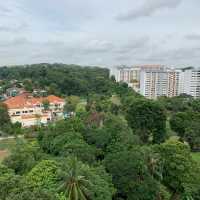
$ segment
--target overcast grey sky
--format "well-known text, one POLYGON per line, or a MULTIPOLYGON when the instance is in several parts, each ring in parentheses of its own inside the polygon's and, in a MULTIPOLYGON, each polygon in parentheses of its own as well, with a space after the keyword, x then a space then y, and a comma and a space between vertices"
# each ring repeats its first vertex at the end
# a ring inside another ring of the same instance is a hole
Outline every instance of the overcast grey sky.
POLYGON ((86 65, 94 65, 111 66, 121 64, 154 64, 185 65, 191 65, 200 66, 200 0, 0 0, 0 65, 24 64, 44 62, 55 62, 70 63, 86 65))

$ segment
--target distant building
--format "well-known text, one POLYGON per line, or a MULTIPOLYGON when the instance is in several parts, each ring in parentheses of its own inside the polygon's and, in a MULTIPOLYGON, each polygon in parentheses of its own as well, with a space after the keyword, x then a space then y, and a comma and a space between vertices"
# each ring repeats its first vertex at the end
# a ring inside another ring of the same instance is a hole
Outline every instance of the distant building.
POLYGON ((12 88, 8 88, 6 91, 7 98, 8 97, 14 97, 20 94, 24 93, 25 90, 22 88, 14 87, 10 87, 12 88))
POLYGON ((33 96, 36 97, 44 97, 48 95, 47 91, 46 90, 34 89, 33 92, 33 96))
POLYGON ((130 67, 124 66, 118 67, 118 73, 116 79, 119 82, 125 82, 137 92, 141 94, 150 99, 155 99, 161 96, 173 97, 184 93, 190 95, 195 98, 200 98, 200 70, 192 68, 180 69, 173 69, 166 67, 162 65, 142 65, 140 66, 136 66, 130 67))
POLYGON ((59 118, 63 118, 63 110, 65 102, 63 99, 56 96, 52 95, 45 97, 41 97, 37 98, 28 93, 24 93, 19 95, 18 96, 12 97, 4 101, 8 108, 8 112, 11 119, 12 123, 16 123, 17 122, 21 123, 23 127, 28 127, 36 125, 45 124, 46 124, 54 119, 59 118), (45 101, 49 103, 48 108, 47 110, 44 106, 45 101))
POLYGON ((140 90, 139 88, 140 94, 141 94, 148 98, 153 99, 163 96, 171 97, 176 96, 179 94, 178 88, 179 84, 179 80, 180 72, 175 70, 143 70, 141 71, 140 82, 140 90))
POLYGON ((180 83, 179 88, 180 94, 187 94, 195 98, 200 98, 200 69, 188 68, 187 69, 183 69, 180 76, 180 83))
POLYGON ((117 78, 116 78, 118 82, 125 82, 137 92, 140 92, 141 77, 141 73, 144 71, 160 71, 165 69, 165 66, 163 65, 138 65, 136 66, 130 66, 132 67, 125 66, 121 66, 117 67, 118 71, 118 73, 117 78))

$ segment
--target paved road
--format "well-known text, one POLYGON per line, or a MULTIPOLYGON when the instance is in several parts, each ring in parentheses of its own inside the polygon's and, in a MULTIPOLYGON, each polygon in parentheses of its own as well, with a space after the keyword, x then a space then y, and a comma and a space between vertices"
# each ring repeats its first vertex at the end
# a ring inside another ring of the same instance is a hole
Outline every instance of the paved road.
POLYGON ((20 136, 15 137, 17 136, 12 136, 4 137, 0 137, 0 141, 5 140, 19 138, 23 138, 25 136, 23 135, 18 135, 20 136))

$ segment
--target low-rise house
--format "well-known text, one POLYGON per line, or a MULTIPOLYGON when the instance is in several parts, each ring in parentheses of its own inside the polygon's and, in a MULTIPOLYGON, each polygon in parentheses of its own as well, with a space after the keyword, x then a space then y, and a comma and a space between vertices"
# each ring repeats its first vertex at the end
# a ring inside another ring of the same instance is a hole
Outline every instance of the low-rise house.
POLYGON ((65 102, 64 99, 60 98, 56 96, 52 95, 45 97, 34 97, 29 93, 24 93, 14 97, 12 97, 3 102, 7 105, 8 109, 8 112, 11 119, 12 123, 14 123, 18 122, 22 124, 22 127, 28 127, 36 125, 45 124, 46 124, 51 121, 58 118, 63 118, 63 110, 65 102))
POLYGON ((34 97, 38 97, 43 96, 41 97, 46 97, 48 93, 47 92, 46 90, 34 89, 33 91, 33 95, 34 97))
POLYGON ((6 91, 6 93, 7 97, 14 97, 25 92, 26 91, 22 88, 14 87, 10 87, 12 88, 8 88, 6 91))

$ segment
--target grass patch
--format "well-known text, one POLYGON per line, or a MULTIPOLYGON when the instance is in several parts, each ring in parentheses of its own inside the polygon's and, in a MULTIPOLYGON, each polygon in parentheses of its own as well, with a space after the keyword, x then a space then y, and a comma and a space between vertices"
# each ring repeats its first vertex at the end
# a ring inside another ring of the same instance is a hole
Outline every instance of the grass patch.
POLYGON ((9 155, 10 152, 7 150, 0 150, 0 164, 4 159, 5 158, 9 155))
POLYGON ((0 143, 0 164, 3 160, 3 159, 7 157, 10 153, 11 149, 15 146, 16 142, 16 139, 8 139, 4 140, 1 140, 0 143))
POLYGON ((111 102, 114 104, 119 105, 121 105, 121 103, 120 99, 117 95, 113 95, 111 98, 111 102))
POLYGON ((194 152, 196 153, 192 153, 192 158, 197 162, 200 164, 200 152, 194 152))
POLYGON ((10 149, 9 150, 16 144, 16 139, 7 139, 5 140, 1 140, 0 143, 0 150, 10 149))
POLYGON ((87 103, 88 102, 84 99, 80 99, 82 100, 77 104, 76 108, 76 112, 79 111, 85 111, 87 103))

